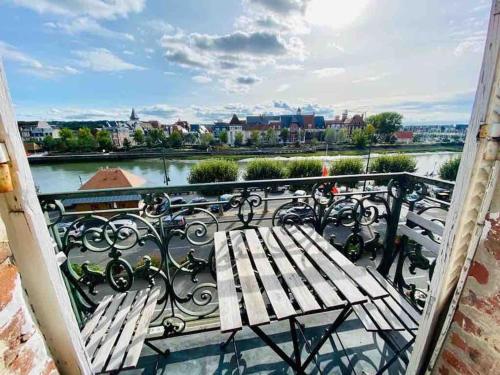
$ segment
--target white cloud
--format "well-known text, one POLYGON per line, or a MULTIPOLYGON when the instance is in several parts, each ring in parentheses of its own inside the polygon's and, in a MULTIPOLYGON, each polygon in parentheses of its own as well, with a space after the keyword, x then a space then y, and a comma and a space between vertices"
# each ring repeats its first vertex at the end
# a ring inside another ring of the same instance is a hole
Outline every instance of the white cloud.
POLYGON ((327 68, 323 68, 314 70, 313 73, 319 77, 322 78, 331 77, 343 74, 346 72, 346 69, 342 67, 329 67, 327 68))
POLYGON ((128 33, 117 32, 104 27, 95 20, 88 17, 78 17, 80 18, 75 18, 68 21, 56 22, 49 22, 45 23, 45 26, 51 29, 64 32, 71 35, 75 35, 85 33, 99 36, 107 38, 112 38, 131 41, 135 40, 134 36, 128 33))
POLYGON ((94 48, 96 49, 73 51, 74 55, 78 57, 78 64, 82 67, 89 70, 97 72, 111 72, 133 70, 144 70, 145 68, 125 61, 108 50, 103 48, 94 48))
POLYGON ((290 88, 290 84, 283 84, 279 86, 276 90, 276 92, 283 92, 289 89, 290 88))
POLYGON ((343 46, 336 44, 338 43, 332 42, 328 44, 330 45, 329 46, 336 49, 341 52, 343 53, 345 52, 345 48, 343 46))
POLYGON ((199 75, 195 75, 197 76, 193 76, 192 79, 193 81, 202 84, 204 84, 212 82, 212 78, 211 78, 207 76, 199 75))
POLYGON ((66 16, 89 16, 98 19, 113 19, 119 17, 126 17, 132 13, 140 13, 144 8, 146 0, 77 0, 70 1, 66 0, 6 0, 9 2, 35 11, 41 13, 48 13, 66 16))
POLYGON ((460 41, 454 50, 454 55, 458 57, 470 52, 471 53, 479 53, 483 51, 486 38, 486 34, 484 31, 480 31, 473 34, 460 41))
POLYGON ((0 41, 0 58, 15 62, 20 65, 22 71, 28 74, 34 75, 41 78, 53 78, 64 75, 72 75, 80 73, 76 68, 68 65, 60 66, 45 64, 19 50, 10 44, 0 41))
POLYGON ((381 74, 369 76, 353 80, 352 83, 358 83, 371 82, 378 81, 390 75, 389 73, 381 73, 381 74))

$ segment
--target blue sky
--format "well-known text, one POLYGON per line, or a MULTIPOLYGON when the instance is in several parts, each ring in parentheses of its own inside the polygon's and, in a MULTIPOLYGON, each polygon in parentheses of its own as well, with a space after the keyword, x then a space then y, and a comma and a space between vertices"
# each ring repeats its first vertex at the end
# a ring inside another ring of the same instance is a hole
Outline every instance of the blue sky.
POLYGON ((0 0, 0 49, 18 119, 68 120, 73 119, 126 119, 134 106, 142 119, 159 119, 168 123, 180 118, 196 123, 230 118, 231 114, 290 113, 300 106, 304 113, 322 114, 331 117, 345 110, 370 114, 387 110, 402 112, 406 123, 427 123, 468 122, 479 72, 488 22, 490 2, 486 0, 424 0, 414 1, 392 0, 13 0, 0 0))

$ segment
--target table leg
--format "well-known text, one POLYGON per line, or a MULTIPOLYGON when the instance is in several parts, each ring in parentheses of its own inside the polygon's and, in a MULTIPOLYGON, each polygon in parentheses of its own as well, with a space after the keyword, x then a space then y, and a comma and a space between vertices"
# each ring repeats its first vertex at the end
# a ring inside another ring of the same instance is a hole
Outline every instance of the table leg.
POLYGON ((294 353, 295 361, 297 368, 301 368, 301 356, 299 346, 299 344, 296 331, 294 319, 290 318, 289 320, 290 328, 292 339, 294 349, 294 353))
POLYGON ((224 350, 232 339, 233 339, 237 331, 233 331, 230 335, 228 339, 223 343, 220 344, 221 349, 223 349, 224 350))
POLYGON ((331 335, 347 318, 353 311, 350 305, 347 305, 341 312, 337 318, 332 324, 325 332, 313 349, 309 355, 303 363, 301 369, 304 370, 314 358, 323 345, 326 341, 331 335))

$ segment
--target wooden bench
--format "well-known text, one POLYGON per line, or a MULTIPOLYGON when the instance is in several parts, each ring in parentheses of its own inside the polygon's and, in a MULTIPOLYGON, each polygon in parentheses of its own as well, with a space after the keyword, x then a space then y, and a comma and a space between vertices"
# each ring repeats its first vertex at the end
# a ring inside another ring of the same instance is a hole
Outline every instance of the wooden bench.
POLYGON ((115 373, 119 371, 136 367, 146 338, 150 322, 153 316, 160 291, 158 287, 105 296, 99 304, 95 311, 86 323, 81 333, 85 344, 86 350, 91 360, 94 373, 115 373))

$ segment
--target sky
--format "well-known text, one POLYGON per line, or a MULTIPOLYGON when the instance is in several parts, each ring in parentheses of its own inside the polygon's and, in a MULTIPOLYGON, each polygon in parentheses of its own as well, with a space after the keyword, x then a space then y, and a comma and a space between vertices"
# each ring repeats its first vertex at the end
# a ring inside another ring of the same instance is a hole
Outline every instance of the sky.
POLYGON ((406 124, 447 123, 468 123, 481 65, 491 3, 487 0, 104 0, 0 0, 0 51, 17 117, 21 120, 68 120, 127 119, 133 106, 141 119, 158 119, 168 124, 180 118, 194 123, 229 119, 233 113, 243 116, 251 114, 288 114, 300 107, 303 113, 313 113, 331 118, 345 110, 369 115, 384 111, 400 111, 406 124))

